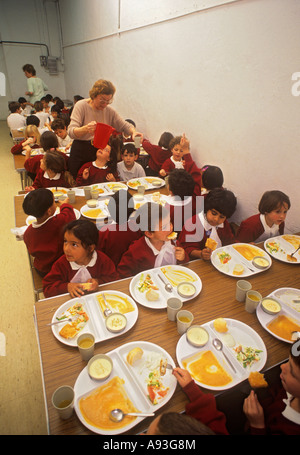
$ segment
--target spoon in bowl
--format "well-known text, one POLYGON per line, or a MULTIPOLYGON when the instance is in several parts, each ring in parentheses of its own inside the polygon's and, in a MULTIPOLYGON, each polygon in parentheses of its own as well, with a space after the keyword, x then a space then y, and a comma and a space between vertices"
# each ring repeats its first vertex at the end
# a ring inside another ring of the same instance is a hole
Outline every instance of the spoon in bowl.
POLYGON ((221 351, 227 361, 231 367, 234 371, 236 374, 236 369, 234 367, 231 362, 226 355, 223 350, 223 344, 220 339, 215 338, 212 342, 214 347, 219 351, 221 351))
POLYGON ((113 409, 110 413, 110 419, 115 422, 119 422, 123 420, 125 416, 133 416, 146 417, 153 416, 156 414, 152 413, 139 413, 141 412, 124 413, 121 409, 115 408, 117 409, 113 409))

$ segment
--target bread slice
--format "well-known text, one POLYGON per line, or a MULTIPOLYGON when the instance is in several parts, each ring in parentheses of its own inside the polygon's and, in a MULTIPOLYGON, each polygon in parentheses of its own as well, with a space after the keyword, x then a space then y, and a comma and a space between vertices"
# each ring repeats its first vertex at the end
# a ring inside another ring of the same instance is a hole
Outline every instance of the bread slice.
POLYGON ((141 348, 137 347, 133 349, 127 354, 127 362, 131 365, 133 365, 136 361, 141 359, 143 355, 143 351, 141 348))
POLYGON ((239 264, 236 264, 233 270, 233 274, 236 275, 242 275, 243 271, 244 273, 244 269, 243 265, 239 264))
POLYGON ((159 293, 156 291, 152 289, 150 289, 145 293, 147 294, 145 294, 148 301, 155 301, 159 300, 159 293))
POLYGON ((268 387, 268 384, 266 380, 265 379, 263 374, 256 371, 250 373, 248 379, 249 383, 252 388, 264 388, 268 387))

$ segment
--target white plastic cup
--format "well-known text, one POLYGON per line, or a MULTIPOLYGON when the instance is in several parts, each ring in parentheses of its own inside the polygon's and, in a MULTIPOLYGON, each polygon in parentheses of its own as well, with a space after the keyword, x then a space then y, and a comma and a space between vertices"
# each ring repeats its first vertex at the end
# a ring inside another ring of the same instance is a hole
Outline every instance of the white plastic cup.
POLYGON ((238 280, 236 284, 236 300, 238 300, 240 302, 244 302, 245 300, 247 291, 251 290, 252 288, 252 287, 251 283, 245 280, 238 280))
POLYGON ((94 355, 95 339, 94 335, 91 333, 83 333, 77 337, 77 346, 82 358, 82 360, 88 361, 94 355), (82 343, 86 342, 86 346, 82 344, 82 343))
POLYGON ((61 419, 65 420, 71 417, 74 409, 74 399, 75 395, 74 390, 71 386, 65 385, 60 387, 55 390, 52 396, 52 404, 57 411, 61 419))
POLYGON ((67 196, 69 200, 69 202, 70 204, 74 204, 76 200, 75 196, 75 192, 74 190, 70 190, 67 192, 67 196))
POLYGON ((183 304, 181 300, 177 298, 173 297, 174 298, 169 298, 167 301, 167 315, 169 320, 171 321, 175 321, 176 319, 177 312, 181 309, 183 304))
POLYGON ((247 291, 245 305, 245 310, 250 313, 254 313, 255 312, 257 307, 261 301, 262 300, 262 296, 259 292, 251 290, 249 291, 247 291))
POLYGON ((91 198, 91 187, 89 186, 85 186, 84 189, 84 193, 86 200, 92 199, 91 198))
POLYGON ((194 317, 192 313, 186 310, 181 310, 177 313, 176 317, 177 321, 177 330, 180 335, 184 334, 191 325, 194 319, 194 317))

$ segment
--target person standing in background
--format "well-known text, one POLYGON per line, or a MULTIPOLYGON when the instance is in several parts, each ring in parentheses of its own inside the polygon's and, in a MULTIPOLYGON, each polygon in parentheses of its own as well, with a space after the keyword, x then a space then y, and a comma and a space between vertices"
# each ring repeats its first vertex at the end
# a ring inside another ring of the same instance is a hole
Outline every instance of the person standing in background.
POLYGON ((47 85, 44 83, 42 79, 36 76, 36 71, 32 64, 25 64, 22 68, 27 78, 27 90, 24 94, 30 97, 29 98, 30 103, 34 104, 36 101, 40 101, 43 96, 45 95, 45 91, 49 90, 48 89, 47 85))

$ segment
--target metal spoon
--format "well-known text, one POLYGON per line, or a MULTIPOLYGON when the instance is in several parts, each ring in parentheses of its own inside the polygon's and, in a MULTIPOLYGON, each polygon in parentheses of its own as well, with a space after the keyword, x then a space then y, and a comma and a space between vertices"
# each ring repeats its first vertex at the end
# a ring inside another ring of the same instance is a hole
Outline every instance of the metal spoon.
POLYGON ((158 274, 158 276, 164 284, 165 286, 165 290, 169 292, 172 292, 173 290, 172 286, 168 283, 165 282, 162 277, 158 274))
POLYGON ((156 414, 152 413, 138 413, 140 412, 125 413, 120 409, 116 408, 111 411, 109 417, 110 415, 110 419, 115 422, 119 422, 122 421, 125 416, 135 416, 144 417, 153 416, 156 414))
POLYGON ((295 341, 299 338, 300 338, 300 331, 293 331, 292 334, 292 340, 295 341))
POLYGON ((111 314, 112 314, 112 310, 110 309, 109 308, 107 304, 107 303, 104 293, 102 293, 102 295, 106 308, 104 311, 104 316, 107 317, 111 314))
POLYGON ((236 369, 234 367, 231 362, 226 355, 223 350, 223 345, 220 339, 215 338, 212 342, 214 347, 219 351, 221 351, 227 361, 231 367, 234 371, 236 374, 236 369))
POLYGON ((294 252, 289 255, 292 257, 293 257, 296 252, 300 249, 300 244, 299 246, 294 252))

